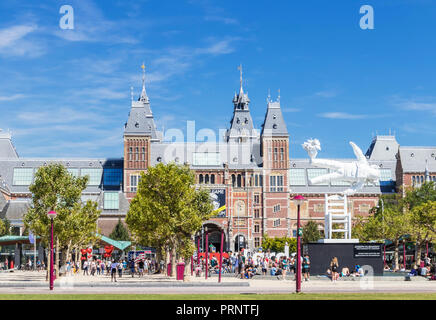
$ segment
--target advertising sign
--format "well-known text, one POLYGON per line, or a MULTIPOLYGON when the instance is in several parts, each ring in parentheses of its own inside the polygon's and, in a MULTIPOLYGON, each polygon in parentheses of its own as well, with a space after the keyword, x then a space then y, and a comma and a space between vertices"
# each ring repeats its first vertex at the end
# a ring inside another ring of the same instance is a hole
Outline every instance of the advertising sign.
MULTIPOLYGON (((224 207, 225 208, 226 202, 226 194, 225 189, 211 189, 210 192, 210 196, 212 200, 214 208, 213 209, 214 211, 224 207)), ((217 214, 217 217, 225 217, 226 215, 226 208, 217 214)))

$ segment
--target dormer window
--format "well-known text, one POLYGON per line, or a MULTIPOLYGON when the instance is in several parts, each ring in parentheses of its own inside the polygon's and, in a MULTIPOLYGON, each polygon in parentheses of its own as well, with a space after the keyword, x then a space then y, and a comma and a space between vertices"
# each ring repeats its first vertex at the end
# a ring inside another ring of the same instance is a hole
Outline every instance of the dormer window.
POLYGON ((273 129, 277 129, 277 124, 274 124, 273 127, 273 129))
POLYGON ((137 128, 139 128, 139 123, 137 121, 135 124, 136 129, 137 128))
POLYGON ((236 123, 239 124, 240 123, 240 119, 238 118, 237 117, 236 123))
POLYGON ((245 118, 245 124, 248 124, 248 118, 245 118))

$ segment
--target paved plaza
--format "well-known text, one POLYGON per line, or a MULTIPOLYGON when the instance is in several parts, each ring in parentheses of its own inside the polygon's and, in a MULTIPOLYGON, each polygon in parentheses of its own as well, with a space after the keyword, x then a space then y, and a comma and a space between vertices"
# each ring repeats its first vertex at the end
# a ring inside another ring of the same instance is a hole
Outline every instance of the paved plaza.
MULTIPOLYGON (((55 287, 52 293, 67 294, 118 294, 122 293, 131 294, 270 294, 291 293, 295 292, 295 282, 291 278, 284 280, 279 280, 275 277, 261 277, 249 280, 239 279, 232 276, 226 276, 222 278, 222 282, 218 284, 218 277, 213 276, 206 279, 193 277, 188 281, 178 281, 172 278, 161 275, 148 275, 141 278, 124 275, 115 282, 111 282, 110 276, 91 276, 75 275, 61 278, 55 281, 55 287)), ((308 282, 302 282, 302 292, 311 293, 369 293, 373 292, 396 293, 436 293, 436 281, 430 281, 420 277, 413 278, 409 281, 405 281, 404 277, 399 276, 395 277, 386 277, 362 278, 342 279, 333 284, 328 278, 314 277, 308 282)), ((45 279, 45 272, 28 272, 17 271, 0 273, 0 294, 49 293, 48 283, 45 279)))

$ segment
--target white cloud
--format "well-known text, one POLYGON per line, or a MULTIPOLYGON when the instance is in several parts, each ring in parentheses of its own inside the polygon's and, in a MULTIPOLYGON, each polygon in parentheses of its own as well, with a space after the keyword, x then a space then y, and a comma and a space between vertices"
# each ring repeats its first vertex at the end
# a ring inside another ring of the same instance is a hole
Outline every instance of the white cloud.
POLYGON ((317 115, 320 117, 330 119, 343 119, 352 120, 368 118, 368 115, 360 114, 353 114, 341 112, 330 112, 326 113, 322 113, 317 115))
POLYGON ((436 102, 420 102, 410 101, 406 101, 399 104, 403 109, 413 111, 428 111, 436 115, 436 102))
POLYGON ((0 96, 0 101, 12 101, 23 98, 26 96, 22 94, 13 94, 15 95, 7 96, 0 96))
POLYGON ((33 33, 38 29, 37 25, 31 24, 33 25, 19 25, 6 28, 0 30, 0 54, 7 56, 24 56, 35 57, 39 56, 45 52, 44 48, 39 44, 33 41, 28 39, 24 40, 26 36, 33 33))
POLYGON ((332 89, 333 90, 323 90, 315 93, 315 97, 316 96, 324 98, 331 98, 336 97, 338 93, 337 91, 332 89))
POLYGON ((220 16, 207 16, 203 19, 206 21, 219 22, 229 25, 234 25, 239 24, 238 20, 231 18, 224 17, 220 16))

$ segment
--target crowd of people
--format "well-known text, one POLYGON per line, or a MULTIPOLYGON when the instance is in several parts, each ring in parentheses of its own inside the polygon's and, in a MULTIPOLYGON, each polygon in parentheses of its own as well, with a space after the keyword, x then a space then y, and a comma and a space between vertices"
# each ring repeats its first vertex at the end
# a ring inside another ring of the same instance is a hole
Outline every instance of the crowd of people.
MULTIPOLYGON (((289 257, 283 256, 279 257, 271 256, 265 254, 262 256, 257 255, 256 257, 249 256, 247 257, 240 253, 233 253, 229 252, 228 258, 223 258, 222 273, 233 273, 237 277, 244 279, 250 279, 257 275, 268 276, 268 275, 276 277, 281 280, 285 279, 287 274, 295 275, 297 267, 297 260, 296 255, 289 257)), ((310 260, 307 254, 301 257, 302 273, 305 281, 310 281, 310 260)), ((216 257, 213 257, 207 261, 209 274, 219 273, 219 263, 216 257)), ((200 257, 200 261, 195 261, 195 274, 199 277, 203 275, 205 271, 205 266, 206 262, 204 257, 200 257)))

